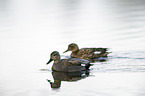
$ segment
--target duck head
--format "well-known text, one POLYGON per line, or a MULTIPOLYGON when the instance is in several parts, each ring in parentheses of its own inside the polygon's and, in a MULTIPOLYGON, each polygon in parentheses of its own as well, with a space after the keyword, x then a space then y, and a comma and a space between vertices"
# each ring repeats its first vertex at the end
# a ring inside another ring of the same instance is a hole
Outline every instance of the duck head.
POLYGON ((55 51, 53 51, 50 56, 50 60, 45 64, 48 64, 52 61, 54 60, 55 64, 56 63, 60 61, 60 56, 59 52, 55 51))
POLYGON ((75 52, 79 50, 79 48, 77 44, 73 43, 72 43, 68 45, 68 49, 64 52, 62 53, 65 53, 69 51, 75 52))

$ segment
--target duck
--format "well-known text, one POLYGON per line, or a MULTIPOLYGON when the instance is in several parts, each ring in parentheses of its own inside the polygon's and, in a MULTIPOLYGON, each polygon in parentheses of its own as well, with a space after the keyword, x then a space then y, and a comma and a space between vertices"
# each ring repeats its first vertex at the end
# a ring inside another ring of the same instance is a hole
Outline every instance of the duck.
POLYGON ((91 66, 90 61, 84 59, 76 58, 61 59, 61 57, 58 51, 53 51, 50 55, 50 60, 45 64, 49 64, 51 61, 55 61, 54 62, 52 66, 52 70, 54 71, 65 72, 76 72, 85 70, 89 70, 90 64, 91 66))
POLYGON ((95 58, 103 57, 107 57, 107 55, 111 52, 107 52, 108 50, 108 48, 83 48, 79 49, 78 45, 74 43, 72 43, 68 45, 68 49, 62 53, 65 53, 69 51, 72 51, 71 56, 71 58, 78 58, 82 59, 91 60, 95 58), (96 52, 100 52, 101 53, 96 53, 96 52))

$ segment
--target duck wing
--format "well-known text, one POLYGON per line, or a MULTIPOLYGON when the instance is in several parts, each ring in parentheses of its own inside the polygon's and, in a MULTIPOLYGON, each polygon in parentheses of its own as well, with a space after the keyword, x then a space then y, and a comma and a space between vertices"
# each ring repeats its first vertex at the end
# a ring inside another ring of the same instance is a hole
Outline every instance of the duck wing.
POLYGON ((68 72, 79 72, 87 69, 86 68, 85 66, 84 66, 68 66, 68 72))
POLYGON ((90 65, 90 61, 84 59, 76 58, 71 58, 69 59, 62 59, 62 61, 61 61, 64 66, 68 66, 68 71, 72 72, 75 71, 79 71, 89 69, 90 65))
MULTIPOLYGON (((80 66, 82 66, 80 68, 90 69, 89 68, 91 64, 90 63, 90 61, 84 59, 76 58, 72 58, 70 59, 71 65, 80 66)), ((80 69, 83 70, 85 69, 80 69)), ((79 69, 79 68, 78 67, 78 69, 79 69)))
POLYGON ((88 64, 91 62, 89 61, 84 59, 76 58, 70 58, 68 62, 69 62, 73 65, 88 64))
POLYGON ((76 58, 71 58, 67 59, 62 59, 61 62, 63 65, 71 66, 72 65, 77 65, 78 66, 82 64, 89 64, 91 62, 89 61, 84 59, 76 58))
POLYGON ((65 66, 76 66, 74 65, 79 66, 83 63, 81 61, 76 58, 77 59, 71 58, 69 59, 63 59, 61 60, 61 64, 63 64, 65 66))
POLYGON ((80 49, 78 54, 82 55, 86 54, 90 54, 96 52, 96 51, 100 51, 102 54, 102 52, 106 52, 108 49, 109 48, 84 48, 80 49))

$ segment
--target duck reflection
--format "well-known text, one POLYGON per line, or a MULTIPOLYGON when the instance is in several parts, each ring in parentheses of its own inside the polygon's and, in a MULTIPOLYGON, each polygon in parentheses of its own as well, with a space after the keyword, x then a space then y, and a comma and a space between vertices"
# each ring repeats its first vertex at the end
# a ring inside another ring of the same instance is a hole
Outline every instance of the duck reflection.
POLYGON ((86 71, 76 72, 58 72, 56 71, 52 72, 52 77, 53 75, 54 82, 51 82, 50 80, 46 80, 50 83, 51 87, 52 88, 60 88, 61 86, 61 81, 65 81, 74 82, 85 78, 89 76, 89 72, 87 69, 86 71))

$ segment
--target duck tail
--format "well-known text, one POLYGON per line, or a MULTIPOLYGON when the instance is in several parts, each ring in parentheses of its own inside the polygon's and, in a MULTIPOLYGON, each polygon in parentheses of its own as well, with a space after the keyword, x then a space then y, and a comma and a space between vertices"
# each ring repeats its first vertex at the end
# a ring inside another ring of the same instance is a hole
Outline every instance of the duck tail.
POLYGON ((99 51, 104 52, 108 51, 108 48, 95 48, 95 51, 99 51))
POLYGON ((101 53, 100 52, 99 57, 107 57, 108 55, 109 54, 113 52, 103 52, 105 53, 101 53))
POLYGON ((86 70, 89 70, 90 66, 93 66, 95 64, 89 64, 91 63, 88 64, 85 66, 86 70))

